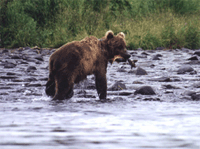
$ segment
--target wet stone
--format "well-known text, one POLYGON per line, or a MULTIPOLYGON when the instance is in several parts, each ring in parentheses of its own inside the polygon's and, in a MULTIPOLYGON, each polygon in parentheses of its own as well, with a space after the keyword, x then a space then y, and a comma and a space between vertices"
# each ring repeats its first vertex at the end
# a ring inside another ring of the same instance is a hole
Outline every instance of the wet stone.
POLYGON ((34 58, 40 61, 44 61, 43 57, 40 55, 39 55, 34 58))
POLYGON ((16 64, 10 63, 6 63, 5 65, 4 63, 4 68, 13 68, 17 66, 16 64))
POLYGON ((177 70, 177 74, 185 74, 187 72, 191 72, 195 70, 191 67, 189 66, 183 66, 181 67, 177 70))
POLYGON ((168 77, 161 77, 159 78, 149 79, 149 81, 153 81, 164 82, 170 82, 172 80, 168 77))
POLYGON ((187 48, 181 48, 181 51, 185 52, 189 52, 191 50, 187 48))
POLYGON ((178 89, 178 88, 169 84, 161 86, 165 89, 178 89))
POLYGON ((124 96, 128 96, 134 93, 130 92, 120 92, 119 95, 124 96))
POLYGON ((147 75, 147 74, 146 70, 142 69, 144 68, 138 67, 136 70, 136 75, 147 75))
POLYGON ((33 84, 35 83, 31 83, 29 84, 25 84, 26 87, 40 87, 43 86, 39 83, 37 83, 33 84))
POLYGON ((131 70, 129 71, 128 72, 128 73, 133 74, 137 73, 136 72, 136 70, 131 70))
POLYGON ((196 92, 192 91, 185 91, 184 90, 183 95, 189 96, 193 96, 191 95, 196 94, 196 92))
POLYGON ((24 61, 20 61, 20 64, 30 64, 28 62, 24 61))
POLYGON ((134 81, 133 84, 145 84, 143 82, 139 81, 134 81))
POLYGON ((13 55, 12 54, 11 59, 21 59, 23 58, 17 55, 13 55))
POLYGON ((30 82, 37 81, 37 79, 33 77, 29 78, 24 79, 24 82, 30 82))
POLYGON ((33 72, 38 69, 34 66, 29 66, 26 71, 29 72, 33 72))
POLYGON ((8 53, 10 52, 6 49, 5 48, 2 52, 2 54, 4 53, 8 53))
POLYGON ((152 88, 153 87, 147 86, 143 86, 139 88, 134 92, 135 96, 136 94, 149 95, 155 95, 156 94, 152 88))
POLYGON ((41 51, 41 55, 49 55, 50 54, 50 50, 47 50, 45 49, 41 51))
POLYGON ((197 56, 194 56, 188 59, 189 60, 198 60, 197 56))
POLYGON ((125 84, 118 81, 117 82, 113 84, 109 89, 108 87, 108 91, 117 91, 126 89, 126 85, 125 84))
POLYGON ((16 73, 9 72, 5 75, 16 75, 16 73))
POLYGON ((116 71, 119 72, 128 72, 124 69, 126 68, 120 68, 116 71))
POLYGON ((15 79, 19 77, 13 76, 0 76, 0 79, 9 79, 7 80, 11 79, 15 79))
POLYGON ((144 52, 140 53, 143 55, 150 55, 148 53, 144 52))
POLYGON ((152 60, 160 60, 160 57, 163 57, 159 54, 158 54, 154 56, 153 56, 152 60))
POLYGON ((147 101, 161 101, 160 98, 145 98, 142 100, 147 101))
POLYGON ((192 94, 191 96, 192 100, 199 101, 200 99, 200 94, 192 94))
POLYGON ((200 50, 196 51, 195 50, 194 55, 200 56, 200 50))

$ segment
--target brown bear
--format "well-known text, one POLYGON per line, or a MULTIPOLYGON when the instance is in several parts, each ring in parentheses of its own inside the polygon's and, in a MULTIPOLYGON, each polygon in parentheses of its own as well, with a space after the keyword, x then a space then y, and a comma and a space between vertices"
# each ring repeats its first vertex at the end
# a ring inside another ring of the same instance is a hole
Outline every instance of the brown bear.
POLYGON ((105 35, 102 39, 97 39, 95 36, 87 37, 80 41, 75 41, 68 43, 64 45, 58 49, 50 56, 49 65, 49 78, 46 84, 46 94, 53 97, 53 100, 62 100, 66 98, 71 98, 73 95, 73 89, 74 83, 78 83, 83 80, 89 75, 94 74, 95 78, 96 89, 100 99, 106 99, 107 89, 107 84, 106 75, 107 67, 109 60, 113 60, 120 57, 126 60, 130 58, 130 55, 127 53, 126 48, 125 36, 123 32, 120 33, 115 36, 112 31, 107 31, 105 35))

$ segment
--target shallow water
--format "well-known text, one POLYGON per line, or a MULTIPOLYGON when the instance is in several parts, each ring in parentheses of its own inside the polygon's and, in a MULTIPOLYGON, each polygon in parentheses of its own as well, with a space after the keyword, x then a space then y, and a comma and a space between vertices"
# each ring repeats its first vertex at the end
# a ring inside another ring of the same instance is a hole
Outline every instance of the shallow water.
POLYGON ((121 81, 125 84, 127 89, 120 91, 108 91, 109 102, 99 102, 97 95, 96 90, 87 87, 88 83, 94 84, 93 76, 89 76, 87 81, 80 83, 80 87, 75 87, 75 94, 72 99, 60 102, 54 102, 44 94, 44 87, 48 73, 48 59, 50 54, 43 55, 43 61, 28 61, 27 64, 21 64, 21 59, 15 59, 17 66, 13 68, 5 69, 3 64, 4 60, 13 61, 9 56, 13 54, 1 54, 0 77, 0 147, 1 149, 8 148, 47 148, 118 148, 120 149, 127 148, 200 148, 200 100, 193 100, 186 92, 192 91, 198 94, 200 88, 194 84, 199 84, 199 65, 189 65, 197 72, 193 74, 188 73, 184 74, 177 74, 177 71, 180 66, 185 65, 189 62, 187 59, 193 56, 193 51, 189 50, 184 51, 178 50, 166 51, 163 50, 159 51, 146 51, 149 55, 145 58, 140 58, 142 51, 137 51, 137 53, 132 55, 131 59, 138 59, 137 66, 146 70, 148 75, 139 76, 134 73, 128 73, 131 69, 127 63, 116 63, 108 66, 107 78, 108 88, 117 81, 121 81), (146 85, 151 86, 157 95, 133 95, 137 88, 146 85), (166 82, 155 81, 156 78, 169 77, 172 81, 166 82), (152 57, 157 54, 162 54, 161 60, 152 61, 152 57), (27 72, 26 69, 30 66, 36 66, 37 70, 33 72, 27 72), (175 89, 167 89, 162 86, 171 84, 175 89), (118 71, 122 66, 126 72, 118 71), (30 81, 25 80, 32 77, 35 78, 30 81), (8 76, 8 72, 16 73, 8 76), (83 90, 87 93, 82 94, 83 90), (121 93, 130 93, 125 95, 121 93))

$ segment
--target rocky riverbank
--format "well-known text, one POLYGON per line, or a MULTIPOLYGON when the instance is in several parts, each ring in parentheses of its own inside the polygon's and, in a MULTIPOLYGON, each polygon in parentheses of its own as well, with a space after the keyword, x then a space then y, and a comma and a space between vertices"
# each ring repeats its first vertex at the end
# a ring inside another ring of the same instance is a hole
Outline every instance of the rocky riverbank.
MULTIPOLYGON (((149 50, 145 51, 141 49, 133 51, 129 51, 131 55, 131 60, 139 60, 136 64, 137 67, 132 69, 128 62, 114 63, 113 65, 109 64, 107 71, 108 97, 111 100, 145 100, 168 101, 200 100, 200 57, 200 50, 193 50, 182 48, 183 49, 168 50, 164 49, 154 50, 149 50)), ((24 47, 26 48, 14 49, 0 49, 0 100, 30 100, 39 98, 42 99, 49 99, 44 92, 46 82, 48 78, 48 61, 50 56, 56 49, 43 49, 24 47)), ((74 96, 71 100, 75 100, 82 101, 90 99, 96 101, 98 99, 95 87, 94 76, 89 76, 87 80, 79 84, 75 85, 74 96)))

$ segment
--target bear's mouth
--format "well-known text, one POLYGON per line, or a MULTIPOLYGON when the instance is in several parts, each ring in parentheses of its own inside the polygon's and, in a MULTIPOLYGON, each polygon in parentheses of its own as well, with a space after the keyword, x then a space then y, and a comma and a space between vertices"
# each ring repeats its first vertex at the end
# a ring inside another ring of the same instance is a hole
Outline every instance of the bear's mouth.
POLYGON ((120 55, 115 55, 114 58, 111 59, 111 63, 114 64, 112 63, 118 59, 123 59, 124 61, 124 58, 120 55))
MULTIPOLYGON (((114 58, 110 59, 110 63, 112 64, 115 62, 113 61, 121 62, 125 62, 126 60, 120 55, 115 55, 114 58)), ((137 60, 130 60, 128 57, 128 62, 131 66, 131 70, 133 67, 136 67, 135 62, 136 64, 137 60)))

